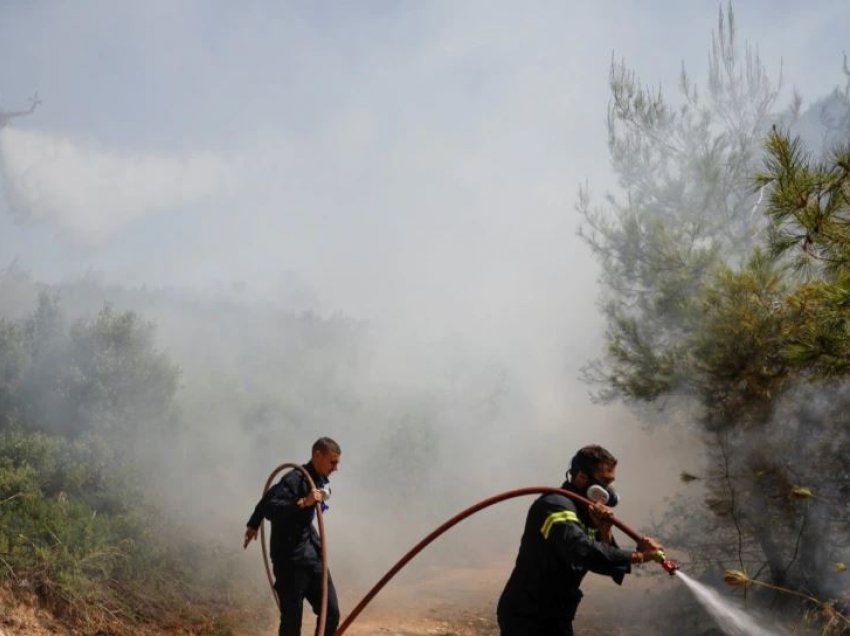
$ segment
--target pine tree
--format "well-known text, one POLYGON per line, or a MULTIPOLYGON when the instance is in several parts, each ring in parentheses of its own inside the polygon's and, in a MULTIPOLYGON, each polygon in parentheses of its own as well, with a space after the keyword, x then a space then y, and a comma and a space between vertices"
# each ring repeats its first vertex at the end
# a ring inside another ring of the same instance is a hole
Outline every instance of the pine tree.
POLYGON ((588 368, 588 378, 603 385, 600 397, 669 407, 655 412, 660 425, 683 413, 702 435, 707 468, 703 477, 705 508, 678 519, 680 545, 710 568, 723 563, 815 596, 833 597, 843 584, 835 565, 847 561, 850 481, 850 397, 844 377, 850 372, 850 225, 850 146, 841 146, 822 162, 814 162, 799 143, 771 126, 783 118, 773 113, 777 94, 757 56, 746 49, 743 62, 737 53, 732 9, 721 15, 711 54, 706 100, 682 73, 683 106, 673 109, 659 92, 643 88, 624 64, 612 64, 609 144, 622 195, 608 195, 605 207, 592 207, 587 189, 582 190, 577 206, 587 221, 582 232, 602 265, 603 310, 608 326, 608 355, 588 368))

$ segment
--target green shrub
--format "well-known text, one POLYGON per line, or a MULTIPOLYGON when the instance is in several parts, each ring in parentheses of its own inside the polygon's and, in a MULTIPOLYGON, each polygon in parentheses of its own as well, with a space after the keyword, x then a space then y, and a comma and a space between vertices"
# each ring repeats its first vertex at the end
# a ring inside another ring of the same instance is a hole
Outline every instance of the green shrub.
POLYGON ((229 557, 188 539, 174 540, 176 534, 144 500, 126 475, 106 468, 94 459, 92 448, 38 433, 0 432, 0 579, 37 594, 59 617, 75 625, 114 629, 116 625, 150 624, 165 620, 196 626, 186 633, 228 634, 227 601, 221 602, 231 581, 228 569, 229 557), (212 562, 221 574, 211 581, 207 570, 212 562))

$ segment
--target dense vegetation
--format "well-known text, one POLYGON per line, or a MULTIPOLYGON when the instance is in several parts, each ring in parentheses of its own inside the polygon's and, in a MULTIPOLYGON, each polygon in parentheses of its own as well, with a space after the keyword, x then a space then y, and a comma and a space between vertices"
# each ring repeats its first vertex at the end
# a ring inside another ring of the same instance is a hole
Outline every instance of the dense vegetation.
POLYGON ((29 317, 15 321, 0 317, 0 577, 17 592, 33 595, 69 627, 91 633, 170 632, 228 634, 237 617, 230 584, 232 564, 208 544, 197 543, 164 520, 144 492, 149 485, 136 451, 142 438, 160 435, 165 427, 175 425, 173 406, 179 371, 155 346, 153 328, 131 312, 117 312, 107 306, 93 317, 66 325, 58 301, 44 292, 29 317))
POLYGON ((723 568, 743 569, 749 576, 796 593, 798 615, 818 609, 822 629, 840 631, 849 625, 834 610, 847 614, 850 588, 846 572, 850 532, 850 422, 847 379, 850 361, 850 98, 837 91, 801 114, 799 97, 785 114, 775 110, 776 91, 756 54, 739 55, 731 8, 721 19, 711 55, 708 89, 700 94, 682 71, 683 106, 674 110, 661 94, 641 87, 624 64, 614 64, 611 75, 610 149, 623 194, 609 197, 605 207, 593 207, 584 192, 578 204, 586 219, 584 231, 603 267, 603 307, 608 323, 607 356, 588 367, 588 377, 602 384, 602 399, 624 399, 646 415, 645 404, 660 407, 648 413, 658 426, 690 425, 701 433, 705 465, 682 476, 704 487, 701 505, 680 501, 664 530, 691 555, 691 566, 711 575, 723 568), (806 141, 825 150, 813 155, 793 132, 801 118, 817 119, 823 135, 806 141), (845 113, 844 117, 822 117, 826 113, 845 113))

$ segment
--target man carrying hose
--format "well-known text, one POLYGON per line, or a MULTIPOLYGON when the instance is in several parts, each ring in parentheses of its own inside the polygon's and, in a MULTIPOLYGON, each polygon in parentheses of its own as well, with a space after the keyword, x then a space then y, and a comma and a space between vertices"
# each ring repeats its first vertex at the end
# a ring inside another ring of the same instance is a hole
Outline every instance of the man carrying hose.
MULTIPOLYGON (((257 505, 248 522, 244 537, 244 549, 257 535, 259 526, 264 518, 271 522, 270 550, 275 580, 274 586, 280 603, 280 617, 279 636, 300 636, 301 630, 304 598, 308 601, 317 617, 321 611, 322 591, 322 567, 320 539, 313 523, 316 505, 323 505, 329 495, 328 478, 338 468, 341 451, 339 445, 329 437, 322 437, 313 444, 311 460, 303 466, 313 479, 317 489, 311 490, 308 482, 300 470, 291 470, 284 475, 279 482, 268 490, 257 505)), ((338 626, 340 616, 335 587, 328 576, 326 627, 323 636, 333 636, 338 626)))
MULTIPOLYGON (((661 547, 657 540, 644 536, 634 552, 618 548, 613 540, 610 508, 597 502, 588 508, 556 492, 540 496, 530 507, 516 563, 498 603, 497 615, 502 636, 573 636, 572 622, 582 595, 579 587, 587 571, 609 576, 619 585, 633 565, 652 560, 661 547)), ((580 449, 572 459, 567 478, 561 488, 587 497, 589 488, 595 485, 609 494, 609 504, 617 497, 610 485, 614 480, 617 460, 601 446, 593 445, 580 449)))

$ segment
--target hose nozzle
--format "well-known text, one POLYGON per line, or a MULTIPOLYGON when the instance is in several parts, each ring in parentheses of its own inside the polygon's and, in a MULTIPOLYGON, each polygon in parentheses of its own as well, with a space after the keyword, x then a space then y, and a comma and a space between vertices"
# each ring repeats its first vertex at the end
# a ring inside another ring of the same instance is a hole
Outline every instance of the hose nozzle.
POLYGON ((668 559, 663 551, 659 550, 653 554, 653 559, 660 564, 662 568, 672 576, 674 575, 679 568, 678 563, 674 560, 668 559))
POLYGON ((678 563, 674 560, 670 559, 666 559, 661 562, 662 568, 667 571, 669 575, 673 576, 679 568, 678 563))

